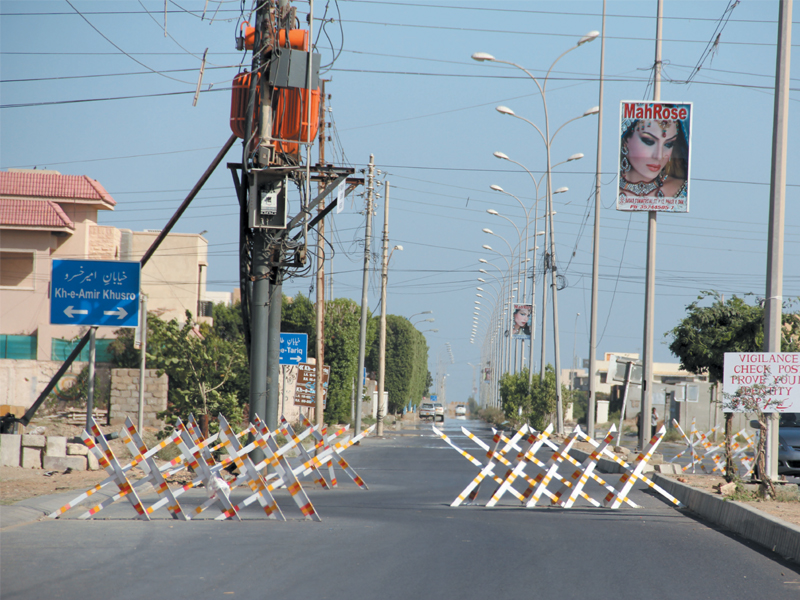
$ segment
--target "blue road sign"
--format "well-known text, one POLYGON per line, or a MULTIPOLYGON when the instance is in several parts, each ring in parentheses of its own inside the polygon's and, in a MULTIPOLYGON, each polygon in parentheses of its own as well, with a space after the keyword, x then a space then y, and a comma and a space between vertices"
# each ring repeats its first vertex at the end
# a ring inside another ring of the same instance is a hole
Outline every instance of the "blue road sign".
POLYGON ((279 364, 284 364, 297 365, 301 363, 305 363, 307 358, 307 352, 308 338, 307 334, 301 333, 282 333, 280 335, 280 353, 279 364))
POLYGON ((432 402, 437 402, 438 400, 438 395, 434 394, 430 396, 431 403, 432 402))
POLYGON ((52 267, 50 302, 50 324, 126 327, 135 327, 139 325, 140 262, 101 261, 83 260, 52 260, 52 267))

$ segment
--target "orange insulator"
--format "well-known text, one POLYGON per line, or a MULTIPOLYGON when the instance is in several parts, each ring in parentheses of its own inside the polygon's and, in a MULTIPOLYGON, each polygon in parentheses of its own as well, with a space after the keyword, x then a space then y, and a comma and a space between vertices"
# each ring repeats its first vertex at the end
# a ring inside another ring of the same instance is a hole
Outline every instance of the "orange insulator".
MULTIPOLYGON (((289 45, 292 49, 308 51, 308 30, 297 29, 287 30, 283 29, 279 31, 279 45, 286 48, 286 34, 288 30, 289 45)), ((249 22, 245 21, 240 25, 240 35, 244 38, 244 47, 248 50, 253 50, 255 42, 255 28, 250 26, 249 22), (242 30, 245 33, 242 36, 242 30)))
POLYGON ((254 46, 255 34, 255 28, 250 26, 249 22, 245 21, 240 25, 240 37, 242 34, 242 30, 244 30, 244 47, 248 50, 252 50, 254 46))
MULTIPOLYGON (((292 30, 288 30, 289 40, 289 46, 293 49, 297 50, 308 51, 308 30, 294 29, 292 30)), ((279 31, 279 44, 282 48, 286 46, 286 34, 287 30, 283 29, 279 31)))

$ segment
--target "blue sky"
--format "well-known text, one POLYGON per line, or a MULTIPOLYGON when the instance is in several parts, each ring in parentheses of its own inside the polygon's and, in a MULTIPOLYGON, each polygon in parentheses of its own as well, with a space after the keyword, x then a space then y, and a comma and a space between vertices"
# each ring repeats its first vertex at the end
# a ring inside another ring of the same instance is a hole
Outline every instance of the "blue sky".
MULTIPOLYGON (((326 158, 361 171, 371 155, 391 186, 390 239, 405 248, 393 256, 390 270, 388 312, 407 316, 431 309, 435 323, 421 323, 429 342, 433 374, 437 357, 450 361, 444 343, 451 343, 454 363, 446 365, 448 400, 464 400, 471 390, 472 365, 480 362, 479 344, 469 344, 480 257, 504 268, 504 259, 481 248, 484 243, 503 251, 506 243, 481 231, 487 227, 517 246, 517 233, 511 224, 485 212, 492 208, 524 228, 523 212, 513 199, 488 189, 494 183, 530 204, 536 196, 527 173, 491 155, 500 150, 538 175, 545 169, 544 144, 530 125, 494 111, 501 104, 543 127, 542 100, 534 84, 517 69, 470 60, 473 52, 484 51, 543 75, 554 60, 590 30, 600 30, 602 2, 380 2, 314 2, 315 31, 327 7, 325 30, 318 42, 330 94, 332 128, 326 158)), ((137 230, 161 228, 229 136, 230 83, 244 57, 234 46, 240 2, 209 2, 206 19, 200 19, 205 0, 169 1, 165 38, 163 2, 5 1, 0 5, 0 168, 37 166, 97 178, 118 202, 115 212, 102 214, 101 223, 137 230), (208 63, 198 104, 191 106, 201 58, 208 47, 208 63)), ((688 214, 658 216, 655 361, 673 361, 662 336, 684 316, 686 306, 704 289, 729 295, 764 294, 778 1, 744 1, 728 12, 730 1, 664 2, 662 99, 694 103, 691 206, 688 214), (715 52, 708 51, 721 30, 715 52)), ((652 98, 649 81, 654 54, 656 1, 607 2, 600 256, 599 359, 606 352, 640 352, 642 344, 646 232, 646 215, 614 211, 619 101, 652 98)), ((554 169, 553 186, 570 190, 554 197, 557 263, 568 284, 559 294, 561 366, 588 358, 594 175, 596 160, 597 116, 567 124, 551 146, 553 164, 579 152, 586 157, 554 169)), ((237 208, 230 174, 223 167, 214 174, 175 230, 206 233, 209 243, 209 290, 230 290, 237 285, 237 208)), ((599 39, 568 53, 553 69, 546 95, 552 129, 598 104, 599 39)), ((360 299, 364 198, 351 195, 344 213, 333 217, 326 234, 333 247, 333 295, 360 299)), ((786 201, 784 297, 800 296, 800 243, 798 79, 791 80, 786 201)), ((284 284, 287 294, 310 293, 311 278, 296 278, 284 284)), ((371 276, 370 307, 378 308, 379 276, 371 276)), ((379 249, 383 212, 376 211, 373 249, 379 249)), ((792 62, 797 72, 799 35, 795 24, 792 62)), ((552 322, 548 324, 548 358, 552 361, 552 322)), ((309 4, 295 2, 303 21, 309 4)), ((240 161, 240 144, 226 158, 240 161)))

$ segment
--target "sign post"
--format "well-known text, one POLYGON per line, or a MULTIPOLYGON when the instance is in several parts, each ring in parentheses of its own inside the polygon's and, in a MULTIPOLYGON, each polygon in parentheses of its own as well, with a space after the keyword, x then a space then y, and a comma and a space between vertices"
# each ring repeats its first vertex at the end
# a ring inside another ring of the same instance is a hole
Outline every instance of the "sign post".
MULTIPOLYGON (((302 406, 312 407, 316 407, 316 365, 302 363, 298 365, 298 373, 295 391, 294 404, 302 406)), ((323 408, 327 407, 326 406, 328 382, 330 373, 330 365, 323 365, 323 408)))

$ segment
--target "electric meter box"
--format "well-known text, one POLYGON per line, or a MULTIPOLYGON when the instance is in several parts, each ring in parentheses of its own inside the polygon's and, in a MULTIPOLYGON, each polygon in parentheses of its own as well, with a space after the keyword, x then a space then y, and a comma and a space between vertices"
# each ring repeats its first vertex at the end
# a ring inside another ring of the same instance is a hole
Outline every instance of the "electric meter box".
POLYGON ((288 208, 287 198, 288 178, 283 175, 278 175, 271 171, 260 169, 252 169, 249 174, 250 184, 248 204, 248 226, 252 228, 285 229, 287 225, 287 218, 288 208))

